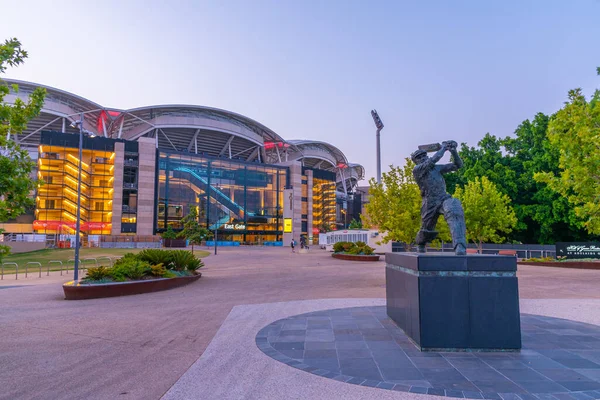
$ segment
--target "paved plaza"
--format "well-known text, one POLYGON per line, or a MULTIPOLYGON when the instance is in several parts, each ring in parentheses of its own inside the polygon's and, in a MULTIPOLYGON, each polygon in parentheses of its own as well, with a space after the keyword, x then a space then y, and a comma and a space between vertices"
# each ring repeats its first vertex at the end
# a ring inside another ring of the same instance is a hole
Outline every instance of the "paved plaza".
MULTIPOLYGON (((269 324, 301 314, 348 307, 379 307, 385 304, 385 262, 359 263, 333 259, 328 252, 313 247, 309 254, 292 254, 288 248, 221 248, 218 255, 205 258, 206 267, 202 269, 203 276, 198 282, 174 290, 127 297, 65 302, 60 284, 71 277, 54 275, 47 277, 0 281, 0 332, 2 339, 0 346, 0 399, 161 399, 224 399, 303 398, 318 399, 434 399, 434 395, 401 392, 344 383, 291 367, 262 352, 256 345, 259 332, 269 324)), ((600 271, 574 270, 520 265, 518 273, 522 313, 570 320, 600 326, 600 271)))

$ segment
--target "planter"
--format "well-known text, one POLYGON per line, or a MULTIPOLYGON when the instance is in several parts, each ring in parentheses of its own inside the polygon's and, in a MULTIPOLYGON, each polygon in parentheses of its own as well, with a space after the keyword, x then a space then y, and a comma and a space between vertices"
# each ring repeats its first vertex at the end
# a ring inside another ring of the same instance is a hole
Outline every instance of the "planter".
POLYGON ((184 239, 163 239, 163 246, 167 248, 186 248, 186 240, 184 239))
POLYGON ((333 253, 332 256, 334 258, 344 260, 359 261, 368 262, 379 261, 380 257, 380 255, 356 255, 337 253, 333 253))
POLYGON ((201 277, 201 273, 197 273, 199 275, 173 278, 164 278, 140 281, 122 282, 114 282, 102 284, 83 284, 73 285, 73 281, 64 284, 63 288, 66 300, 77 300, 121 296, 148 293, 170 289, 182 286, 195 281, 201 277))
POLYGON ((575 261, 553 262, 552 261, 546 262, 528 262, 525 261, 517 263, 520 265, 540 266, 547 267, 567 268, 576 269, 587 269, 600 270, 600 261, 593 261, 589 262, 581 261, 575 261))

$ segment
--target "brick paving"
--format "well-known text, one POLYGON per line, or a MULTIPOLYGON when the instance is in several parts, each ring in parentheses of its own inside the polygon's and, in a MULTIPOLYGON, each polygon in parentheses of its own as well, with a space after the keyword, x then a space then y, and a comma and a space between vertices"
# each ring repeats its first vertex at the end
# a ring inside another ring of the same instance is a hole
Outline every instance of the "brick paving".
MULTIPOLYGON (((236 305, 315 299, 354 298, 385 298, 384 262, 358 263, 334 259, 325 251, 313 248, 309 254, 292 253, 288 248, 250 248, 219 249, 219 255, 206 258, 202 278, 196 283, 175 290, 135 296, 70 302, 64 300, 60 282, 67 281, 69 277, 40 278, 31 286, 32 281, 1 281, 2 286, 27 285, 0 290, 0 388, 0 398, 13 399, 42 398, 159 399, 202 354, 231 310, 236 305)), ((600 298, 600 271, 570 270, 527 266, 519 269, 521 298, 545 299, 600 298)))

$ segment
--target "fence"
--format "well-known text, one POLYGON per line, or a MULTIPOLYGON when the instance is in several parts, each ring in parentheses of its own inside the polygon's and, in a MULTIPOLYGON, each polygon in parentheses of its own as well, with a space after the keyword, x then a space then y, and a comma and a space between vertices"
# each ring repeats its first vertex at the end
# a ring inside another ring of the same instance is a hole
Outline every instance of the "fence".
MULTIPOLYGON (((483 244, 481 254, 498 254, 499 251, 506 250, 514 250, 517 254, 517 258, 525 259, 551 257, 555 258, 556 254, 556 250, 554 245, 520 244, 516 245, 510 244, 483 244)), ((439 248, 428 246, 427 248, 427 252, 453 252, 453 248, 451 244, 447 243, 443 243, 443 245, 439 248)), ((401 252, 406 251, 403 243, 397 242, 392 242, 392 252, 401 252)), ((477 249, 476 246, 469 244, 468 249, 477 249)), ((412 246, 411 251, 416 251, 416 246, 412 246)))
POLYGON ((161 248, 162 246, 161 239, 156 236, 101 236, 100 238, 99 247, 104 248, 161 248))
MULTIPOLYGON (((64 273, 68 275, 74 268, 74 259, 70 259, 65 263, 59 260, 51 260, 47 262, 45 266, 39 262, 27 262, 20 265, 15 262, 5 262, 0 265, 0 280, 4 280, 5 275, 15 276, 15 280, 19 280, 19 274, 24 275, 24 278, 29 278, 30 273, 37 274, 38 279, 42 277, 42 272, 45 271, 45 276, 49 276, 51 272, 60 271, 61 277, 64 273)), ((96 258, 84 258, 80 260, 79 269, 82 273, 90 267, 107 266, 113 266, 115 261, 122 257, 113 257, 103 256, 96 258)))

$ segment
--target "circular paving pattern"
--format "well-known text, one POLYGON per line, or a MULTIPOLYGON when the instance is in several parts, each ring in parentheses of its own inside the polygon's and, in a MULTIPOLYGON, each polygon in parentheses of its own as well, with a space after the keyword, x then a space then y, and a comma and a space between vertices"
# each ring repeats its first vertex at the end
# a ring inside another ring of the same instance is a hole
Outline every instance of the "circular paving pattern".
POLYGON ((255 340, 260 350, 272 358, 295 368, 321 376, 348 383, 391 390, 460 398, 482 399, 600 399, 600 327, 593 325, 562 319, 526 314, 521 315, 523 349, 519 352, 420 352, 404 333, 387 315, 385 306, 327 310, 299 315, 276 321, 261 329, 255 340))

